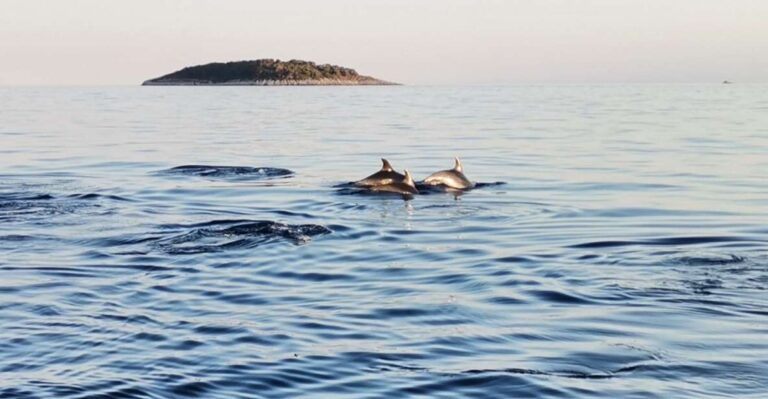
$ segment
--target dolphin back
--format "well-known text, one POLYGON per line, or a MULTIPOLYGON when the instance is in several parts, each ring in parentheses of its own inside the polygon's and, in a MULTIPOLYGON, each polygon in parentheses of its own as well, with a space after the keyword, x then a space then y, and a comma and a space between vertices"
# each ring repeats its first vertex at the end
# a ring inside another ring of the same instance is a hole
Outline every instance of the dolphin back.
POLYGON ((470 189, 474 187, 474 183, 469 180, 463 173, 454 169, 436 172, 425 178, 424 183, 435 186, 443 186, 455 189, 465 190, 466 189, 470 189))
POLYGON ((402 181, 404 179, 404 175, 394 171, 389 171, 381 170, 369 176, 354 183, 357 187, 371 187, 380 186, 402 181))

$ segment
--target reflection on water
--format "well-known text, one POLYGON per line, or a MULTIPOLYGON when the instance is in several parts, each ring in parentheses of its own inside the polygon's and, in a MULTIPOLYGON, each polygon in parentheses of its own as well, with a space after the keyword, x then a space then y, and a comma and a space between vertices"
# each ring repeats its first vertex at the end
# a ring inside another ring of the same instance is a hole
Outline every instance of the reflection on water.
POLYGON ((40 398, 433 397, 763 397, 768 390, 768 322, 768 210, 768 156, 768 98, 764 86, 736 85, 639 86, 423 87, 277 87, 5 88, 0 94, 0 397, 40 398), (384 156, 420 180, 448 164, 459 155, 470 180, 488 183, 461 194, 430 189, 410 198, 361 192, 345 184, 375 171, 384 156))

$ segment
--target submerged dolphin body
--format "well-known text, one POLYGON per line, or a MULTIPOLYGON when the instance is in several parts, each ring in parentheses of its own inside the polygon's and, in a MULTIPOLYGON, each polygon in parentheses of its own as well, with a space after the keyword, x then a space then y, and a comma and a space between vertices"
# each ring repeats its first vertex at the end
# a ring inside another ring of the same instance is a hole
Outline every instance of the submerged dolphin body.
POLYGON ((427 177, 424 181, 425 184, 435 186, 444 186, 451 189, 464 190, 470 189, 475 187, 475 183, 470 181, 463 173, 463 167, 459 158, 455 158, 455 165, 453 169, 445 170, 434 173, 427 177))
POLYGON ((382 168, 377 172, 365 178, 354 183, 355 186, 372 188, 373 187, 382 186, 403 181, 405 176, 395 171, 387 159, 382 158, 382 168))
POLYGON ((419 192, 417 188, 413 179, 408 170, 404 170, 404 175, 403 179, 386 184, 369 187, 372 191, 384 192, 388 192, 406 195, 418 194, 419 192))

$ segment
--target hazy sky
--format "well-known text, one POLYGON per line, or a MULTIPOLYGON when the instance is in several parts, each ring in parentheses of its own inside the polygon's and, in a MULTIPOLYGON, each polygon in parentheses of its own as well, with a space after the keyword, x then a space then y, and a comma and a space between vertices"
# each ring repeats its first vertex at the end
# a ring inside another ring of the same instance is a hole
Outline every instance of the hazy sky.
POLYGON ((122 0, 0 0, 0 85, 134 84, 187 66, 209 62, 264 58, 303 59, 352 67, 362 73, 389 80, 415 84, 661 82, 768 82, 768 0, 267 0, 122 0))

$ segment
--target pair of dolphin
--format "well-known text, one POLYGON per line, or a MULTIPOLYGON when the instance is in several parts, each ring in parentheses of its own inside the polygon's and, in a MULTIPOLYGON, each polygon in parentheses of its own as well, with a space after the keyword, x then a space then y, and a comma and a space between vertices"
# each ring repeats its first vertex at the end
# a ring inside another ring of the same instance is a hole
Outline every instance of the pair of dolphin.
MULTIPOLYGON (((365 178, 354 183, 356 186, 367 188, 373 191, 391 192, 408 195, 409 194, 418 194, 419 192, 413 179, 408 170, 404 170, 404 174, 397 173, 388 160, 382 158, 382 168, 377 172, 365 178)), ((449 189, 460 190, 465 190, 473 188, 476 185, 466 177, 463 172, 463 167, 459 158, 455 158, 455 166, 451 169, 445 170, 434 173, 427 177, 422 183, 433 186, 442 186, 449 189)))

